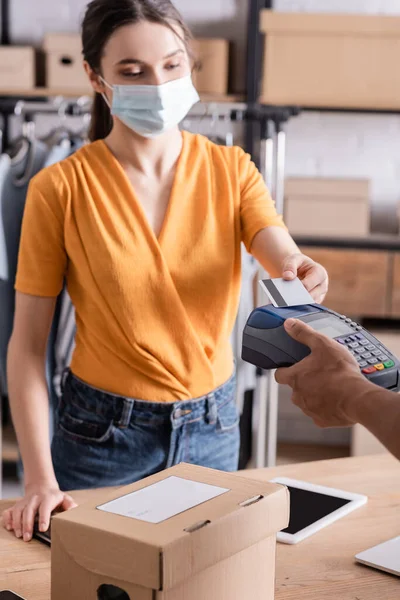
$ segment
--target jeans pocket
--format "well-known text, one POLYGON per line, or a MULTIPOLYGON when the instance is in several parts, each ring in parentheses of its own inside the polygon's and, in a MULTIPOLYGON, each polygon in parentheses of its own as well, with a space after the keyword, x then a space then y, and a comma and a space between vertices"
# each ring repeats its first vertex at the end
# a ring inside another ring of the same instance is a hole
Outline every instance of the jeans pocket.
POLYGON ((217 432, 226 433, 234 430, 238 427, 239 423, 239 414, 235 403, 233 399, 230 399, 226 402, 217 408, 217 432))
POLYGON ((81 415, 74 405, 64 407, 66 408, 60 416, 59 425, 59 430, 68 437, 76 441, 89 444, 104 444, 112 437, 115 427, 113 422, 102 418, 96 415, 88 416, 87 414, 81 415))

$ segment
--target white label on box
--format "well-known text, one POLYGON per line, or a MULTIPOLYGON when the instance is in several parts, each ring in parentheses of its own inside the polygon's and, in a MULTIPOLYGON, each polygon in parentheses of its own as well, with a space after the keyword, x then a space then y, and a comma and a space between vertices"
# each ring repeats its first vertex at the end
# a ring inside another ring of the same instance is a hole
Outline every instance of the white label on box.
POLYGON ((154 524, 160 523, 205 502, 229 492, 229 489, 184 479, 176 476, 171 477, 127 495, 97 507, 100 510, 114 514, 127 517, 154 524))

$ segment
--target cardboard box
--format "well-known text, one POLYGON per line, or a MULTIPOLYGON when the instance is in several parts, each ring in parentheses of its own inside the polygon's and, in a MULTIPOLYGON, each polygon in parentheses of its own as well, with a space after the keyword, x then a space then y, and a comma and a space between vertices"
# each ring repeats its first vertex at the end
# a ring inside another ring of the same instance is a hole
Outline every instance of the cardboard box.
POLYGON ((183 464, 116 491, 102 490, 95 500, 54 518, 52 528, 52 600, 89 600, 117 597, 121 600, 216 600, 272 600, 274 596, 276 532, 287 526, 289 515, 289 501, 287 488, 203 468, 183 464), (108 585, 119 589, 120 596, 107 595, 108 585), (118 507, 113 501, 118 499, 118 507), (125 512, 131 516, 121 516, 125 512))
POLYGON ((66 34, 50 33, 45 36, 44 43, 44 49, 46 53, 46 84, 48 88, 63 91, 75 91, 79 94, 90 94, 93 92, 84 68, 83 63, 81 37, 77 34, 66 34))
POLYGON ((276 104, 297 104, 310 107, 325 107, 395 109, 400 108, 400 71, 395 68, 395 57, 400 56, 400 17, 361 15, 311 14, 303 13, 282 13, 265 10, 262 14, 261 29, 266 35, 265 46, 264 75, 262 93, 262 102, 276 104))
POLYGON ((0 46, 0 90, 4 91, 11 90, 29 90, 34 88, 36 83, 35 64, 35 53, 34 48, 30 47, 6 46, 0 46))
POLYGON ((367 237, 370 232, 370 182, 366 180, 327 179, 317 178, 294 178, 286 180, 285 195, 285 220, 291 234, 336 237, 367 237))
POLYGON ((199 70, 194 71, 193 76, 194 83, 199 93, 221 95, 225 95, 228 93, 229 75, 229 41, 222 39, 197 39, 193 41, 193 48, 196 58, 199 62, 199 70))

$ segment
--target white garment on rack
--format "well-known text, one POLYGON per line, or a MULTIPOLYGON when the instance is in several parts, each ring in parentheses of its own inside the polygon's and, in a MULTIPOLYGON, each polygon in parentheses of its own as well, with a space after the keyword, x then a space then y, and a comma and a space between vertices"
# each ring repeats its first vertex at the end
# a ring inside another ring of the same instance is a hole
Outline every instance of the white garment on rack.
POLYGON ((54 351, 55 355, 55 369, 53 379, 53 386, 58 397, 62 396, 62 380, 64 371, 70 366, 75 345, 76 324, 74 307, 68 293, 65 289, 62 295, 58 327, 55 343, 54 351))
POLYGON ((0 231, 4 241, 1 245, 3 254, 1 262, 3 263, 2 274, 7 276, 0 279, 0 384, 3 395, 7 394, 6 371, 7 349, 13 326, 15 305, 15 296, 14 285, 17 268, 19 243, 27 190, 29 182, 29 178, 34 176, 44 165, 49 149, 39 141, 28 142, 25 138, 21 138, 14 143, 9 152, 5 154, 6 158, 2 159, 3 175, 0 187, 0 218, 1 222, 0 231))
POLYGON ((7 153, 0 156, 0 279, 7 281, 9 277, 9 269, 7 255, 6 237, 2 215, 3 213, 2 198, 4 197, 3 188, 5 184, 6 177, 10 170, 11 159, 7 153))
POLYGON ((240 302, 238 313, 232 337, 232 346, 236 363, 237 387, 237 405, 240 412, 242 412, 245 392, 256 388, 256 370, 254 366, 245 362, 241 359, 243 331, 249 316, 254 308, 254 303, 253 282, 258 270, 257 264, 253 257, 247 253, 242 245, 242 286, 240 302))

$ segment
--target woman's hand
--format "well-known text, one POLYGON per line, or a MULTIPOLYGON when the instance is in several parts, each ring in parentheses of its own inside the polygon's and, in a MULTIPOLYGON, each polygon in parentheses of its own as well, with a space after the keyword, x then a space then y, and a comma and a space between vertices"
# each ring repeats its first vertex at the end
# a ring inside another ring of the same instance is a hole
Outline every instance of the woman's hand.
POLYGON ((16 537, 28 542, 32 539, 34 524, 37 514, 39 519, 39 531, 44 532, 48 530, 50 525, 50 520, 52 512, 56 510, 63 511, 69 510, 77 506, 73 499, 68 495, 60 491, 59 486, 37 485, 27 486, 24 498, 19 501, 12 507, 3 513, 3 525, 9 531, 14 531, 16 537))
POLYGON ((328 274, 324 267, 314 261, 310 258, 302 254, 298 253, 290 256, 284 260, 282 270, 282 277, 286 280, 291 280, 297 277, 300 279, 313 298, 316 303, 322 304, 328 290, 329 281, 328 274))

